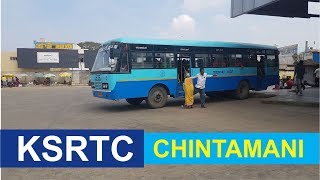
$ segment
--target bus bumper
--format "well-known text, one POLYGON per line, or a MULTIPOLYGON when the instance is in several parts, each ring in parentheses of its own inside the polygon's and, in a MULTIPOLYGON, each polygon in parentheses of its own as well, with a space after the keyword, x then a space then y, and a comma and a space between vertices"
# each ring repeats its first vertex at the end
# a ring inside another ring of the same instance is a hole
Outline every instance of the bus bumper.
POLYGON ((111 91, 103 90, 92 90, 93 96, 99 98, 114 100, 118 100, 119 99, 115 93, 111 91))

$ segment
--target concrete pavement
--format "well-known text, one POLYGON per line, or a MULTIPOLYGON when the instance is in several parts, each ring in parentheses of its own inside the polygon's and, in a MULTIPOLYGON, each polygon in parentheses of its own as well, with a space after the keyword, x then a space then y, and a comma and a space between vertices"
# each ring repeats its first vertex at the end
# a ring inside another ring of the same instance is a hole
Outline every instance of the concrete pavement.
POLYGON ((266 92, 268 93, 275 94, 276 96, 271 98, 263 99, 262 102, 268 104, 280 104, 287 105, 302 106, 319 107, 319 88, 313 88, 309 87, 311 88, 307 88, 303 91, 303 95, 296 95, 294 89, 289 90, 285 89, 269 91, 266 92))
MULTIPOLYGON (((200 108, 199 99, 196 99, 195 109, 184 109, 179 106, 184 103, 183 99, 170 99, 166 107, 159 109, 148 109, 145 103, 140 106, 131 106, 123 100, 115 102, 92 97, 90 87, 35 87, 33 88, 10 88, 2 89, 2 128, 18 129, 143 129, 148 132, 178 132, 182 131, 187 132, 319 132, 319 112, 317 108, 262 104, 260 98, 251 98, 246 100, 218 99, 211 100, 207 98, 207 109, 200 108)), ((183 165, 179 166, 169 165, 149 165, 144 168, 114 169, 99 168, 95 169, 59 168, 52 169, 44 168, 2 168, 2 178, 7 180, 62 179, 92 180, 119 179, 239 179, 291 179, 295 180, 319 179, 319 167, 307 165, 262 165, 258 166, 248 165, 216 165, 212 166, 204 165, 183 165)))

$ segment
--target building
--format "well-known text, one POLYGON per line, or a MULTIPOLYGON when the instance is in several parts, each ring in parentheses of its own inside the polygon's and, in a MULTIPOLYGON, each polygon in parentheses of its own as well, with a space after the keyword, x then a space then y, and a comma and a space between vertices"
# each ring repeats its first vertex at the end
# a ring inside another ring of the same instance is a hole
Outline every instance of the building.
POLYGON ((298 58, 297 53, 298 55, 298 44, 293 44, 295 45, 291 45, 283 47, 278 48, 279 52, 279 74, 280 78, 283 78, 290 77, 292 80, 294 76, 294 65, 298 58))
MULTIPOLYGON (((319 0, 231 0, 231 18, 234 18, 244 14, 262 15, 269 16, 273 16, 295 18, 303 18, 320 17, 320 12, 309 13, 309 2, 316 3, 319 5, 319 0)), ((295 45, 283 47, 282 50, 279 48, 280 53, 279 57, 280 65, 279 67, 280 71, 280 77, 287 76, 293 77, 294 73, 294 64, 299 60, 304 60, 304 64, 306 68, 306 72, 304 78, 304 80, 311 84, 314 84, 314 70, 319 67, 319 50, 309 50, 306 42, 306 47, 305 52, 298 54, 295 45)))
POLYGON ((51 69, 49 68, 20 68, 19 69, 17 60, 18 60, 17 56, 17 52, 15 51, 9 51, 5 52, 1 52, 1 72, 2 74, 11 73, 16 74, 14 73, 31 72, 44 71, 48 71, 51 69))
POLYGON ((300 53, 299 55, 299 59, 304 61, 305 70, 304 81, 307 81, 307 83, 312 84, 316 83, 315 82, 315 77, 314 72, 318 67, 319 69, 319 60, 320 62, 319 55, 320 50, 308 50, 310 51, 300 53))
POLYGON ((59 78, 59 74, 62 72, 70 72, 72 75, 71 80, 73 84, 87 84, 89 80, 89 68, 86 68, 84 59, 85 49, 81 49, 81 47, 76 44, 72 43, 56 42, 46 42, 43 38, 38 42, 34 40, 35 48, 18 48, 17 51, 7 52, 1 52, 1 63, 2 75, 7 74, 13 74, 19 77, 22 74, 27 75, 26 80, 30 82, 34 79, 36 73, 51 74, 56 75, 55 80, 57 82, 66 80, 63 78, 59 78))
POLYGON ((308 8, 309 2, 318 3, 319 3, 319 0, 232 0, 231 3, 231 17, 233 18, 239 16, 243 14, 248 14, 263 15, 272 16, 287 17, 294 18, 292 17, 304 18, 319 17, 319 12, 316 13, 318 14, 309 14, 308 8))

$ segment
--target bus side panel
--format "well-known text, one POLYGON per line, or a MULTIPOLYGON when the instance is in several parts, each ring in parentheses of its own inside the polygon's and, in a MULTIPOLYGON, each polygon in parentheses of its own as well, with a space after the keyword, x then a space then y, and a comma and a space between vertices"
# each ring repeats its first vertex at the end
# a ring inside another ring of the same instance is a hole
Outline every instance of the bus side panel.
POLYGON ((206 88, 205 87, 206 92, 217 91, 223 91, 234 90, 238 88, 240 82, 244 80, 249 82, 250 86, 250 88, 254 89, 255 88, 256 80, 257 80, 256 76, 235 76, 233 77, 215 77, 209 78, 207 79, 206 88))
MULTIPOLYGON (((257 81, 257 77, 256 75, 257 71, 256 67, 230 67, 228 68, 205 68, 205 72, 209 75, 213 75, 213 77, 209 77, 207 80, 206 85, 206 90, 207 92, 214 91, 221 91, 234 90, 238 88, 239 83, 243 80, 247 80, 250 84, 250 88, 252 89, 256 88, 257 81)), ((200 69, 198 68, 192 68, 191 72, 192 74, 190 75, 195 76, 199 73, 200 69)), ((194 83, 196 83, 196 79, 195 78, 194 83)))
POLYGON ((116 100, 120 99, 133 98, 147 97, 149 92, 152 87, 158 84, 164 85, 169 91, 172 96, 176 95, 177 78, 177 73, 176 69, 133 69, 130 74, 107 74, 93 75, 92 80, 97 84, 106 83, 110 84, 108 90, 104 90, 100 88, 95 88, 93 91, 93 96, 108 99, 116 100), (98 76, 99 83, 96 80, 98 76))
POLYGON ((136 98, 147 97, 150 90, 153 86, 161 84, 162 85, 166 86, 170 92, 171 95, 174 95, 176 91, 176 87, 177 81, 176 79, 174 80, 153 80, 135 81, 121 82, 117 82, 113 90, 112 91, 102 90, 93 90, 93 96, 95 97, 113 100, 125 99, 130 98, 136 98))

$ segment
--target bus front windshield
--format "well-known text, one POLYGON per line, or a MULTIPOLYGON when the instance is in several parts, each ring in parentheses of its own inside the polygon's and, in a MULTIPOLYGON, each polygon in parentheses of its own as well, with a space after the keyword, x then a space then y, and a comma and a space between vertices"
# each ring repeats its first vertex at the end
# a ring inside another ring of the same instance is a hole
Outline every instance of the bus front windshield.
POLYGON ((115 72, 117 66, 117 62, 118 58, 116 57, 115 56, 112 60, 110 57, 110 48, 105 47, 101 47, 103 48, 100 48, 97 54, 94 64, 92 68, 92 72, 104 72, 102 71, 109 72, 115 72))

